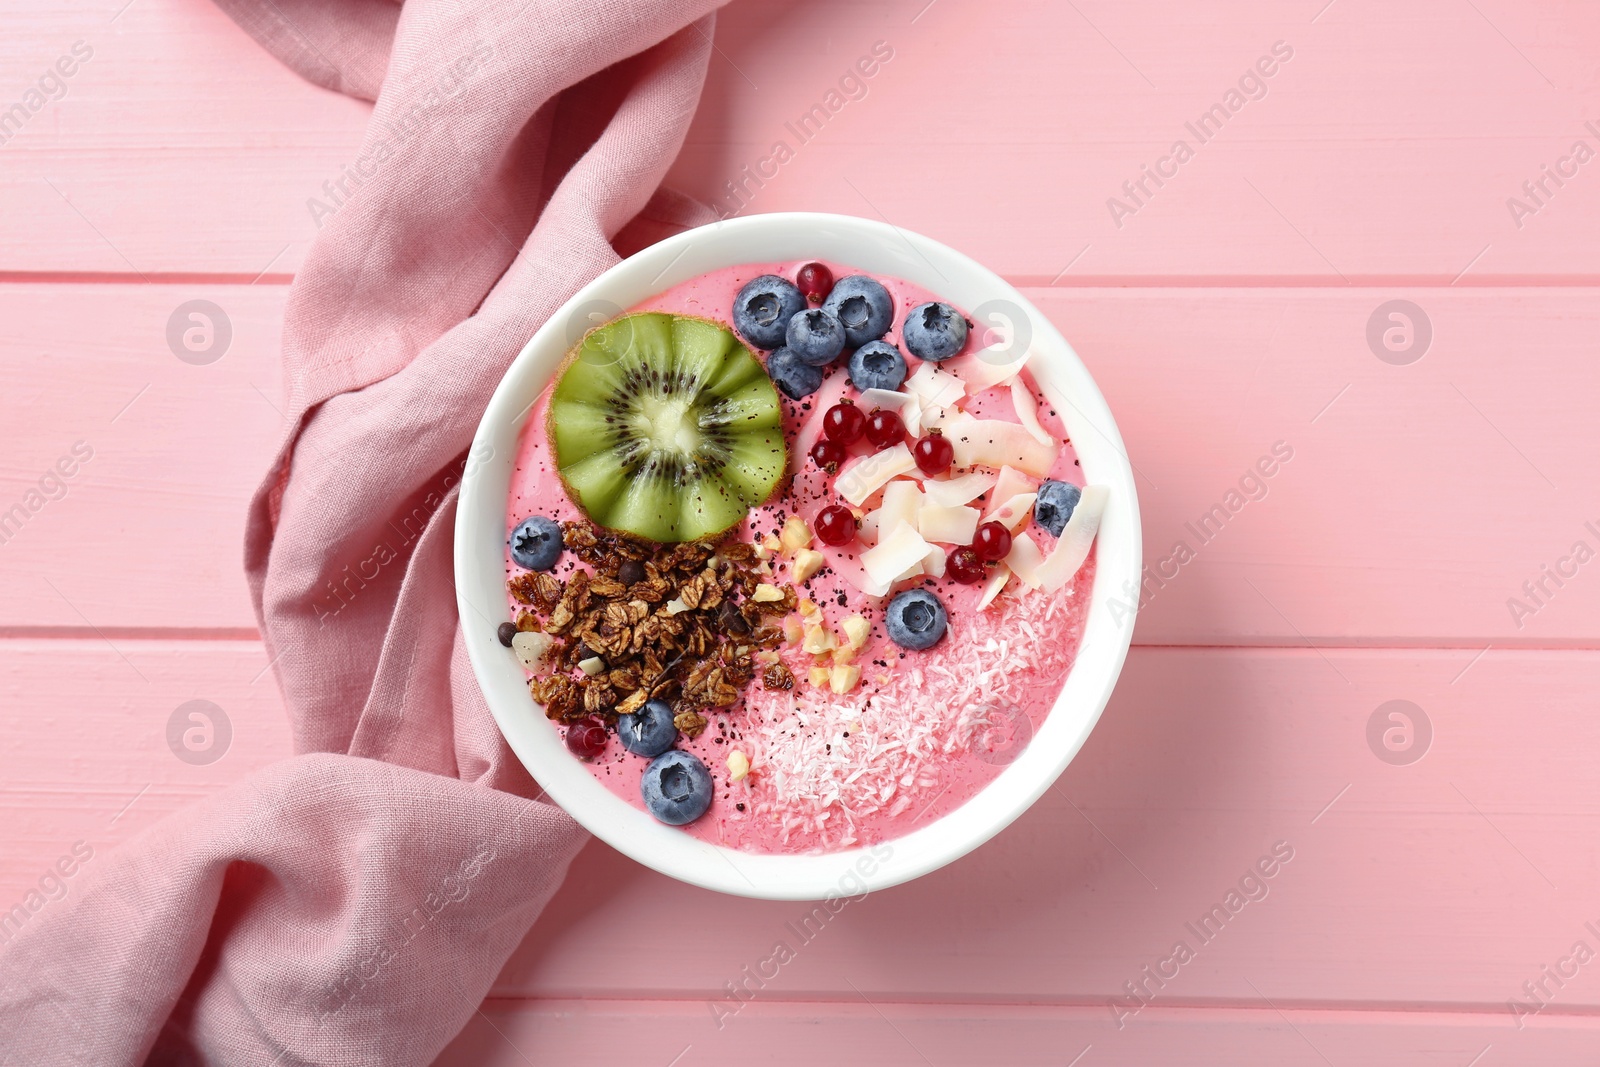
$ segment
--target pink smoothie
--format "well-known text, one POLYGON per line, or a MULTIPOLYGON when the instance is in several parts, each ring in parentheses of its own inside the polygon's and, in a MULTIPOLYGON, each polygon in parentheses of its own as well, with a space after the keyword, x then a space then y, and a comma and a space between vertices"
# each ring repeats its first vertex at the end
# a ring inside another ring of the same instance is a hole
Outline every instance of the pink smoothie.
MULTIPOLYGON (((928 651, 903 651, 886 636, 881 619, 887 600, 861 593, 860 543, 836 548, 813 542, 828 564, 796 590, 818 604, 833 629, 848 615, 865 615, 873 629, 854 661, 862 668, 859 685, 842 697, 806 681, 814 658, 795 645, 778 650, 797 680, 790 691, 767 691, 756 680, 734 707, 708 713, 712 724, 696 739, 679 738, 678 746, 702 758, 717 784, 711 808, 683 831, 705 840, 754 853, 828 852, 887 841, 933 821, 967 801, 1021 752, 1058 696, 1080 642, 1094 568, 1093 553, 1072 581, 1052 594, 1014 580, 987 609, 975 610, 984 587, 941 578, 917 579, 944 602, 950 621, 945 637, 928 651), (732 782, 727 760, 735 748, 750 759, 750 774, 732 782)), ((739 533, 746 541, 777 533, 791 513, 811 522, 818 510, 837 501, 831 478, 806 458, 824 412, 842 396, 857 396, 841 358, 815 394, 798 402, 783 398, 793 483, 787 494, 753 510, 739 533)), ((536 512, 562 520, 582 518, 556 476, 544 425, 548 390, 531 412, 522 439, 507 506, 507 529, 536 512)), ((746 281, 768 272, 793 279, 801 262, 742 265, 713 272, 674 287, 630 310, 693 315, 731 326, 732 299, 746 281)), ((599 781, 628 802, 643 809, 638 784, 649 761, 627 753, 615 739, 589 767, 599 781)), ((1038 421, 1063 444, 1048 477, 1082 486, 1084 480, 1060 419, 1023 368, 1021 377, 1038 401, 1038 421)), ((938 296, 891 277, 876 276, 895 300, 895 325, 883 339, 898 345, 898 326, 909 309, 938 296)), ((983 419, 1018 421, 1009 390, 999 387, 969 398, 964 409, 983 419)), ((1047 555, 1055 543, 1050 533, 1031 523, 1024 527, 1047 555)), ((564 577, 579 565, 568 553, 555 572, 564 577)), ((978 327, 967 344, 968 353, 987 344, 978 327)), ((852 457, 874 451, 864 439, 851 448, 852 457)), ((970 504, 982 510, 997 502, 984 495, 970 504)), ((830 263, 836 279, 854 271, 830 263)), ((507 577, 520 573, 507 554, 507 577)), ((908 374, 921 362, 907 352, 908 374)))

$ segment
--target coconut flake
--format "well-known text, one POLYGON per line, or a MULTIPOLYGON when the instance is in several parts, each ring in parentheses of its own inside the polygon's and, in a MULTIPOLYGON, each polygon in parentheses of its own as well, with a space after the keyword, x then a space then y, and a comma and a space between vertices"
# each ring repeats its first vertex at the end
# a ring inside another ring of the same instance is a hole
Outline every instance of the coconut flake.
POLYGON ((994 491, 990 500, 1005 501, 1018 494, 1034 492, 1038 489, 1038 480, 1019 471, 1015 468, 1008 465, 1001 467, 998 478, 994 485, 994 491))
POLYGON ((1012 546, 1004 561, 1013 573, 1027 585, 1032 588, 1038 588, 1041 583, 1037 573, 1045 558, 1039 546, 1025 530, 1014 536, 1012 546))
POLYGON ((915 469, 915 463, 909 448, 902 442, 882 451, 856 460, 841 470, 835 481, 835 491, 849 503, 858 507, 883 485, 892 479, 915 469))
POLYGON ((964 506, 953 507, 923 506, 917 514, 918 531, 925 540, 955 545, 971 544, 977 528, 979 517, 978 509, 964 506))
POLYGON ((904 392, 879 389, 869 389, 861 392, 861 404, 865 409, 880 408, 898 413, 908 432, 916 435, 919 431, 922 414, 922 402, 918 396, 904 392))
POLYGON ((876 543, 879 527, 879 522, 881 509, 865 513, 858 521, 858 527, 857 538, 864 544, 871 545, 876 543))
POLYGON ((1036 441, 1043 445, 1051 445, 1055 443, 1055 438, 1043 428, 1039 420, 1037 398, 1029 387, 1019 377, 1011 382, 1011 391, 1014 409, 1020 423, 1036 441))
POLYGON ((989 606, 998 596, 1008 582, 1012 573, 1008 565, 1003 560, 996 565, 994 572, 987 579, 982 593, 976 605, 976 610, 981 612, 989 606))
POLYGON ((1085 487, 1054 549, 1035 574, 1041 586, 1051 592, 1057 591, 1073 577, 1086 559, 1099 527, 1109 495, 1107 486, 1092 485, 1085 487))
POLYGON ((945 361, 944 369, 963 380, 967 396, 975 395, 995 386, 1003 384, 1013 379, 1033 355, 1031 348, 1018 353, 1012 344, 1004 342, 945 361))
POLYGON ((923 362, 904 383, 905 391, 920 397, 925 414, 928 409, 945 409, 957 405, 966 395, 965 385, 960 378, 943 370, 935 362, 923 362))
POLYGON ((922 506, 922 494, 916 482, 909 480, 894 480, 884 486, 880 507, 874 513, 877 517, 877 529, 885 531, 891 530, 902 521, 915 527, 918 513, 922 506))
POLYGON ((1059 443, 1054 441, 1047 445, 1040 444, 1019 424, 1001 420, 979 420, 964 412, 958 412, 942 420, 941 430, 953 446, 955 465, 959 467, 984 466, 998 469, 1008 465, 1027 473, 1042 477, 1051 469, 1060 450, 1059 443))
POLYGON ((868 578, 876 584, 893 583, 914 566, 920 568, 921 561, 928 553, 931 546, 910 524, 902 522, 886 533, 880 530, 879 544, 861 553, 860 561, 868 578))
POLYGON ((1036 497, 1035 493, 1029 492, 1015 495, 997 505, 987 514, 983 516, 983 523, 994 521, 1000 522, 1013 533, 1031 517, 1036 497))
POLYGON ((925 479, 921 485, 927 503, 947 507, 965 505, 996 485, 996 475, 986 471, 974 471, 957 477, 945 479, 925 479))

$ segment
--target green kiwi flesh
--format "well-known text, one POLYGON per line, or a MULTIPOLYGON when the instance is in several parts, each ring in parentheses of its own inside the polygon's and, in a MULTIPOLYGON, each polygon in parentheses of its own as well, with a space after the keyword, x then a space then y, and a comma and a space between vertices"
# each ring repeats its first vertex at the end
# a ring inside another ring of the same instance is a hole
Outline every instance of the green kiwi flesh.
POLYGON ((715 536, 741 521, 752 507, 768 500, 787 468, 779 395, 760 361, 728 330, 710 321, 655 312, 628 314, 590 332, 566 360, 549 404, 547 428, 557 469, 573 501, 597 524, 659 542, 680 542, 715 536))

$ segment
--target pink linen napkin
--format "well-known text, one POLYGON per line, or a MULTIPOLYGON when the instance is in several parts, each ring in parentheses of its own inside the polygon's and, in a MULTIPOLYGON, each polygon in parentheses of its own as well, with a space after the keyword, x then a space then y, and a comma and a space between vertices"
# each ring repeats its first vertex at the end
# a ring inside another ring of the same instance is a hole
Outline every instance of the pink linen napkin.
POLYGON ((560 303, 646 233, 710 220, 710 212, 657 189, 698 104, 718 0, 410 0, 218 0, 248 32, 315 83, 377 101, 362 150, 307 203, 321 230, 289 296, 283 344, 292 430, 250 509, 245 562, 262 632, 290 713, 297 755, 143 832, 85 872, 73 895, 35 919, 0 954, 0 1062, 11 1064, 427 1064, 471 1017, 499 969, 554 892, 584 837, 570 817, 548 804, 499 736, 470 672, 456 616, 450 556, 457 487, 476 421, 510 359, 560 303))

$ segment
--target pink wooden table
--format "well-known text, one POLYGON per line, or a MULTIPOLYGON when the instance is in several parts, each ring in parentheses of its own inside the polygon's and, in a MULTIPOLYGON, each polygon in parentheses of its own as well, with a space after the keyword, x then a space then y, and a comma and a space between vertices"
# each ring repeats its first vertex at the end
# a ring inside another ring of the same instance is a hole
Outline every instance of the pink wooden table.
MULTIPOLYGON (((947 870, 853 904, 808 942, 793 934, 805 907, 722 898, 665 880, 595 843, 443 1063, 1326 1064, 1560 1064, 1600 1047, 1600 709, 1600 357, 1600 7, 1585 0, 1297 0, 1268 4, 1089 0, 832 0, 783 6, 740 0, 722 18, 706 98, 674 180, 688 192, 748 212, 803 208, 877 216, 959 246, 1025 288, 1077 346, 1118 413, 1140 481, 1152 578, 1122 685, 1081 756, 1035 809, 993 842, 947 870), (791 128, 880 40, 894 55, 802 144, 791 128), (1192 931, 1274 848, 1293 854, 1208 941, 1192 931), (728 988, 761 968, 781 939, 797 954, 731 1015, 728 988), (1270 480, 1248 475, 1275 447, 1293 453, 1270 480), (1192 526, 1220 504, 1227 521, 1205 538, 1192 526)), ((278 330, 287 286, 316 231, 306 204, 350 157, 367 109, 291 76, 204 0, 0 0, 0 346, 6 368, 0 406, 1 909, 16 903, 79 841, 99 855, 158 818, 288 753, 287 731, 240 573, 243 506, 281 435, 278 330), (175 358, 168 322, 188 300, 214 301, 232 326, 226 353, 208 364, 175 358), (189 700, 214 702, 232 733, 208 764, 174 758, 168 721, 189 700), (45 99, 8 128, 3 111, 33 89, 45 99)))

